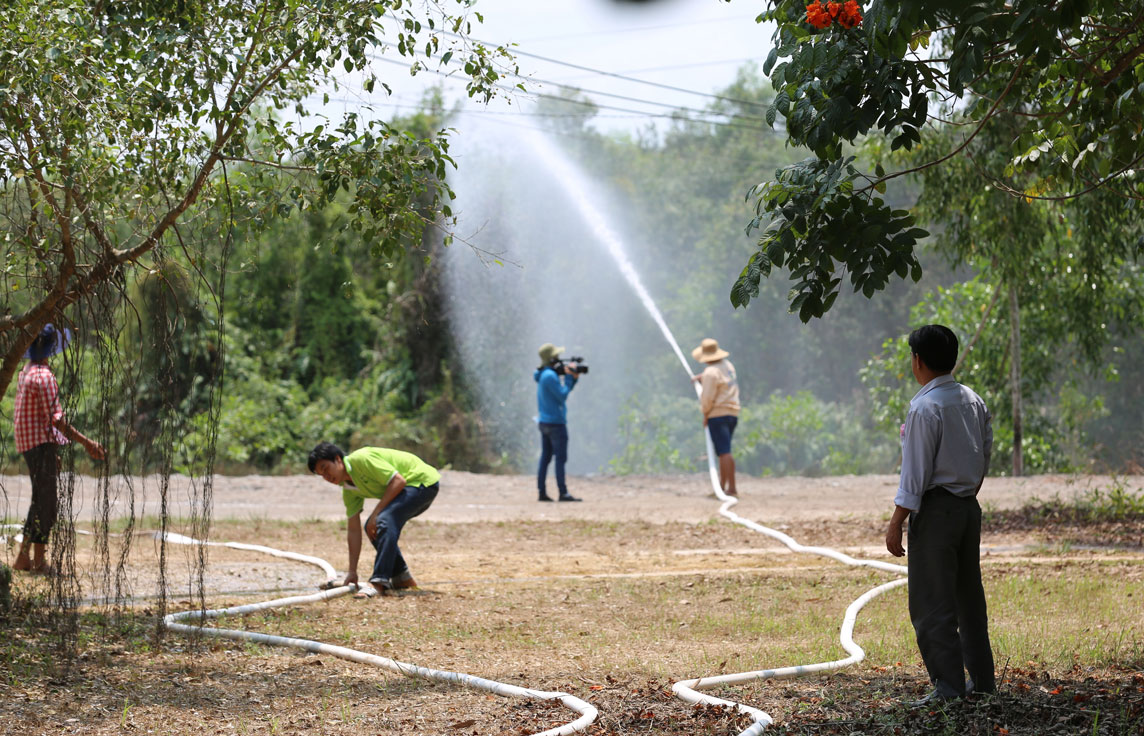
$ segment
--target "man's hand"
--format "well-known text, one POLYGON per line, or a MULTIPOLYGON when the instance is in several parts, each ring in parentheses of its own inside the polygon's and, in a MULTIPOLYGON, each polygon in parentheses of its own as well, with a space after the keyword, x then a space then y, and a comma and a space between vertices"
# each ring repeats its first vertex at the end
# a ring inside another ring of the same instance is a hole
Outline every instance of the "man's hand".
POLYGON ((83 444, 86 451, 91 458, 98 461, 104 460, 106 456, 105 450, 101 444, 94 441, 89 440, 83 444))
POLYGON ((345 577, 343 581, 343 586, 350 585, 357 585, 358 581, 358 575, 356 571, 350 571, 345 577))
POLYGON ((376 541, 377 527, 376 516, 371 515, 365 524, 365 532, 371 543, 376 541))
POLYGON ((890 554, 896 557, 902 557, 906 554, 902 544, 903 531, 901 522, 896 522, 892 519, 886 531, 885 541, 886 547, 890 554))

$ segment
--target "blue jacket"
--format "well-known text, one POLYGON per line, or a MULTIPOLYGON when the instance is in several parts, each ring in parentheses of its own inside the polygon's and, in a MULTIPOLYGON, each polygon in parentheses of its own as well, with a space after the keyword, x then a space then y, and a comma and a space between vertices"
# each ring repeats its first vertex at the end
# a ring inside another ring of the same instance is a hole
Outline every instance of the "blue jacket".
POLYGON ((576 378, 566 374, 562 383, 559 376, 554 369, 548 366, 535 370, 534 377, 538 384, 537 393, 538 410, 540 423, 556 424, 566 424, 566 409, 565 402, 568 395, 576 384, 576 378))

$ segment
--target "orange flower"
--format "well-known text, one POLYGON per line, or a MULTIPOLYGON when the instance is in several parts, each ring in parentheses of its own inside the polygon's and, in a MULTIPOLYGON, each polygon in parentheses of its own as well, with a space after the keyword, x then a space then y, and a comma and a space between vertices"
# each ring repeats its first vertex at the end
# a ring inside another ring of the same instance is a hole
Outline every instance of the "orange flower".
MULTIPOLYGON (((842 27, 848 29, 854 28, 862 22, 862 17, 860 9, 856 0, 848 0, 842 7, 840 12, 834 16, 842 27)), ((837 3, 831 3, 832 6, 837 3)))
POLYGON ((817 0, 806 7, 806 19, 808 23, 818 29, 824 29, 830 26, 833 20, 831 16, 823 6, 820 0, 817 0))
POLYGON ((827 3, 826 7, 828 12, 832 19, 837 19, 840 11, 841 11, 844 5, 840 2, 836 2, 832 1, 827 3))

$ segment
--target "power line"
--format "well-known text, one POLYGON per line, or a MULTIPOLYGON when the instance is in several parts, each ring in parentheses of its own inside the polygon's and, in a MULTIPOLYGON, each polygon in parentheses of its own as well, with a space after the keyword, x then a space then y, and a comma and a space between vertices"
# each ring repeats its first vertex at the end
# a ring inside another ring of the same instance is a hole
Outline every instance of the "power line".
MULTIPOLYGON (((591 89, 576 87, 581 92, 642 104, 657 106, 702 116, 724 115, 727 113, 717 113, 673 104, 591 89)), ((570 87, 558 82, 532 77, 527 77, 523 75, 514 73, 513 75, 522 80, 559 87, 570 87)), ((366 54, 369 58, 390 63, 407 65, 401 62, 372 54, 366 54)), ((762 123, 763 119, 757 116, 739 114, 740 118, 762 123)), ((426 71, 441 73, 434 70, 426 67, 426 71)), ((555 99, 564 99, 559 96, 555 99)))
POLYGON ((641 80, 637 78, 562 61, 517 49, 513 49, 512 53, 567 67, 572 68, 599 75, 620 79, 626 81, 693 95, 715 99, 740 105, 759 107, 766 107, 760 103, 732 98, 712 93, 706 93, 647 80, 641 80))
MULTIPOLYGON (((641 79, 555 59, 522 50, 514 46, 511 50, 512 54, 536 59, 542 61, 595 74, 614 78, 633 83, 646 85, 677 92, 714 99, 735 104, 762 108, 767 106, 760 103, 746 100, 742 100, 712 93, 698 91, 641 79)), ((466 41, 471 41, 488 46, 498 46, 490 42, 441 29, 439 33, 446 36, 466 41)))
MULTIPOLYGON (((538 97, 583 106, 641 115, 650 118, 657 118, 751 130, 759 132, 770 132, 770 128, 725 121, 706 119, 694 119, 673 114, 656 113, 587 101, 578 100, 540 92, 533 92, 538 97)), ((407 63, 371 54, 370 59, 404 67, 407 63)), ((443 72, 426 67, 425 70, 452 81, 460 82, 464 81, 443 72)), ((519 93, 518 88, 500 84, 492 84, 494 88, 513 93, 519 93)), ((672 107, 668 104, 635 99, 636 102, 672 107)), ((722 114, 691 110, 702 115, 722 114)), ((739 116, 749 120, 759 121, 758 118, 739 116)), ((624 98, 631 100, 635 98, 624 98)))
MULTIPOLYGON (((686 64, 679 64, 645 68, 622 70, 624 71, 618 72, 626 75, 667 71, 691 69, 729 64, 739 64, 756 61, 753 57, 741 58, 719 60, 686 64)), ((582 78, 589 75, 578 75, 570 78, 572 79, 582 78)))
MULTIPOLYGON (((555 118, 582 118, 583 114, 573 113, 562 113, 528 112, 521 110, 492 110, 481 108, 483 109, 467 109, 462 112, 466 114, 520 117, 555 118)), ((341 97, 329 97, 327 102, 349 104, 360 106, 375 105, 394 109, 425 110, 425 106, 417 104, 406 104, 390 102, 378 103, 362 99, 357 100, 341 97)), ((647 117, 648 113, 633 113, 621 115, 598 115, 593 117, 613 119, 634 119, 647 117)), ((313 93, 310 97, 317 97, 319 93, 313 93)), ((445 110, 446 115, 453 110, 445 110)))
POLYGON ((563 40, 584 37, 598 37, 604 35, 627 34, 653 30, 659 30, 727 22, 742 22, 755 20, 756 14, 748 18, 734 18, 730 17, 701 19, 697 21, 693 21, 616 29, 588 31, 559 35, 533 37, 524 39, 523 43, 531 43, 540 41, 563 40))
MULTIPOLYGON (((536 54, 517 48, 512 48, 511 53, 556 65, 588 72, 604 77, 633 82, 638 85, 647 85, 651 87, 657 87, 700 97, 706 97, 741 105, 751 105, 761 109, 765 105, 747 100, 737 100, 733 97, 728 97, 672 85, 666 85, 661 82, 625 76, 616 72, 609 72, 570 62, 563 62, 557 58, 553 58, 536 54)), ((463 34, 446 31, 441 31, 446 35, 450 35, 454 38, 464 39, 463 34)), ((491 46, 490 42, 477 39, 468 39, 487 46, 491 46)))

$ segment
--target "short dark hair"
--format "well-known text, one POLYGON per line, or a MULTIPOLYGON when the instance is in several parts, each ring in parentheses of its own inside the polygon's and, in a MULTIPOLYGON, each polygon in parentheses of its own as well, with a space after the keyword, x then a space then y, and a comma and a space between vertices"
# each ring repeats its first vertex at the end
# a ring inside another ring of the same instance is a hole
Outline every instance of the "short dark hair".
POLYGON ((937 324, 929 324, 918 328, 910 333, 908 340, 911 351, 919 357, 929 369, 937 373, 942 374, 951 372, 956 365, 959 346, 957 337, 951 329, 943 325, 937 324))
POLYGON ((311 473, 315 472, 316 465, 319 461, 324 460, 332 461, 345 457, 345 452, 335 444, 324 441, 314 447, 309 454, 308 459, 308 467, 311 473))

